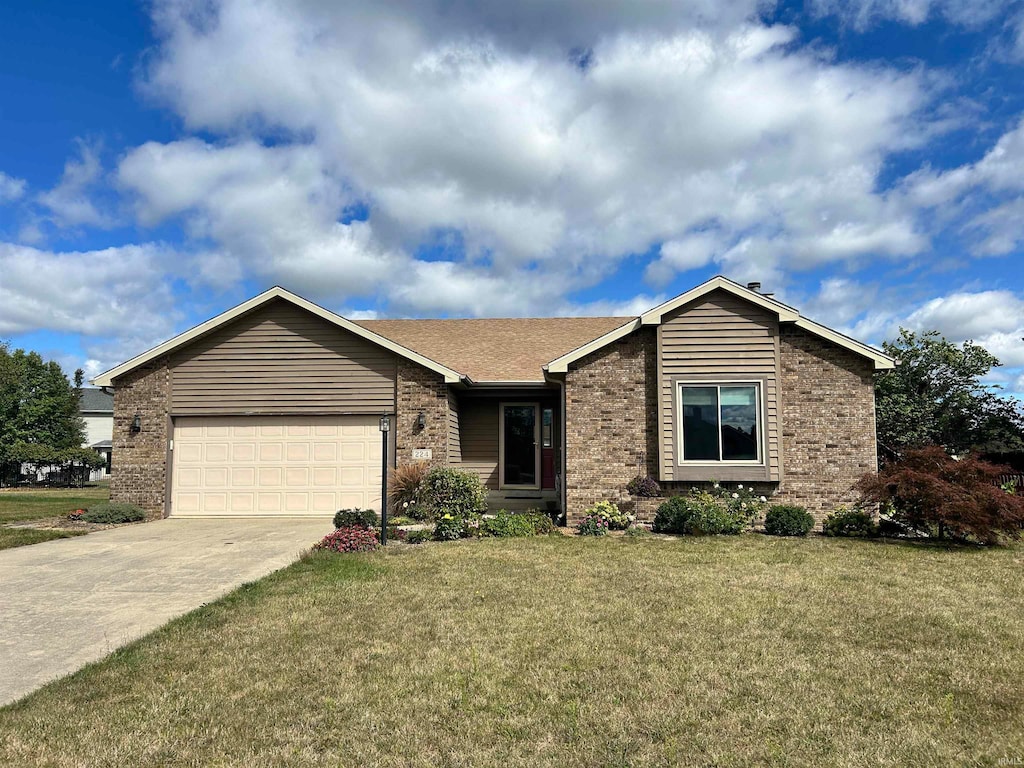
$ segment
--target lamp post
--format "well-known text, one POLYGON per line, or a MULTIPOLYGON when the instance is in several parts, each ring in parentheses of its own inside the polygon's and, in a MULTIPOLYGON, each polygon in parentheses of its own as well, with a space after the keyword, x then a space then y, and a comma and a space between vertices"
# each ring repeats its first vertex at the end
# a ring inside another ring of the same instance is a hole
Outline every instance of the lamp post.
POLYGON ((385 415, 380 418, 379 428, 382 435, 382 481, 381 490, 381 542, 382 546, 386 546, 387 540, 387 485, 388 463, 388 434, 390 430, 391 420, 389 416, 385 415))

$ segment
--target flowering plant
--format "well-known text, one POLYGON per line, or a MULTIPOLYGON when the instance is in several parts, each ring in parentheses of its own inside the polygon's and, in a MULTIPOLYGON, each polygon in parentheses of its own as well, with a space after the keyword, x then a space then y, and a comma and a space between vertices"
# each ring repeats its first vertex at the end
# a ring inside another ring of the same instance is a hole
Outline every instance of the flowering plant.
POLYGON ((81 519, 82 515, 84 515, 86 511, 85 509, 76 509, 69 513, 68 518, 69 520, 76 521, 81 519))
POLYGON ((625 530, 635 520, 635 516, 624 512, 620 511, 617 505, 609 501, 603 500, 596 503, 585 511, 585 515, 589 517, 592 516, 601 518, 605 523, 607 528, 611 530, 625 530))
POLYGON ((378 534, 376 530, 357 525, 341 527, 330 533, 314 546, 314 549, 338 552, 358 552, 375 550, 379 545, 378 534))
POLYGON ((606 535, 609 527, 607 522, 600 514, 588 514, 575 526, 576 534, 582 536, 601 536, 606 535))

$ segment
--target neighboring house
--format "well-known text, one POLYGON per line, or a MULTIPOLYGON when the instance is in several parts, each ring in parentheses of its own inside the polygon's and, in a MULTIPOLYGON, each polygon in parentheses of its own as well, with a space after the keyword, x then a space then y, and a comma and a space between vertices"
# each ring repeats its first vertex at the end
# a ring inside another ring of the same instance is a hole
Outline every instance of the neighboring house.
POLYGON ((783 501, 804 504, 819 518, 837 504, 854 501, 853 482, 876 467, 873 373, 895 363, 881 352, 800 316, 796 310, 754 289, 717 277, 637 317, 350 321, 276 287, 97 377, 94 384, 115 389, 113 499, 142 505, 152 515, 326 515, 345 506, 379 507, 382 457, 379 418, 391 415, 389 466, 420 460, 474 471, 488 488, 492 507, 552 506, 565 510, 570 523, 598 499, 611 499, 650 519, 658 500, 631 498, 624 487, 638 473, 651 475, 671 494, 714 480, 751 484, 783 501))
POLYGON ((107 463, 102 467, 91 472, 90 480, 94 481, 107 478, 111 475, 114 410, 114 396, 100 389, 84 388, 81 392, 79 412, 85 423, 86 432, 83 447, 92 448, 105 457, 107 463))

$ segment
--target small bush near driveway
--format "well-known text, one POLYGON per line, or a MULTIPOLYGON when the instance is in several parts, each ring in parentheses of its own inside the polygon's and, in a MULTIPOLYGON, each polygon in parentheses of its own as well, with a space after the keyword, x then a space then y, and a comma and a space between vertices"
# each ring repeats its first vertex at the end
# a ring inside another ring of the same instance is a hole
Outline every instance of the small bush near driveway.
POLYGON ((353 526, 374 527, 379 524, 379 517, 375 511, 370 509, 364 509, 355 508, 339 510, 334 516, 333 521, 335 529, 339 528, 353 526))
POLYGON ((766 514, 764 528, 766 534, 777 536, 791 536, 796 537, 807 536, 814 526, 814 518, 805 508, 797 505, 772 505, 766 514))
POLYGON ((140 508, 130 504, 110 502, 106 502, 90 506, 86 511, 75 518, 86 522, 97 524, 118 524, 143 521, 146 513, 140 508))

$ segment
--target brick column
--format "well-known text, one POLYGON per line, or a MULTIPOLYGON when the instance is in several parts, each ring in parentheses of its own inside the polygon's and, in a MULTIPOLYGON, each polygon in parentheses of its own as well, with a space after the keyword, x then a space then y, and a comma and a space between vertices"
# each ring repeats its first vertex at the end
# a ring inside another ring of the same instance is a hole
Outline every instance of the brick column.
POLYGON ((169 387, 169 372, 166 359, 162 358, 128 374, 115 383, 111 494, 112 501, 137 505, 146 511, 148 518, 155 519, 164 517, 167 470, 169 387), (140 416, 141 432, 131 432, 131 424, 137 412, 140 416))
POLYGON ((447 465, 449 416, 448 386, 441 375, 410 361, 399 357, 397 367, 397 395, 396 422, 394 430, 397 462, 400 466, 414 461, 412 454, 413 449, 429 449, 433 452, 429 463, 433 466, 447 465), (425 417, 425 427, 421 430, 416 427, 417 416, 422 412, 425 417))

